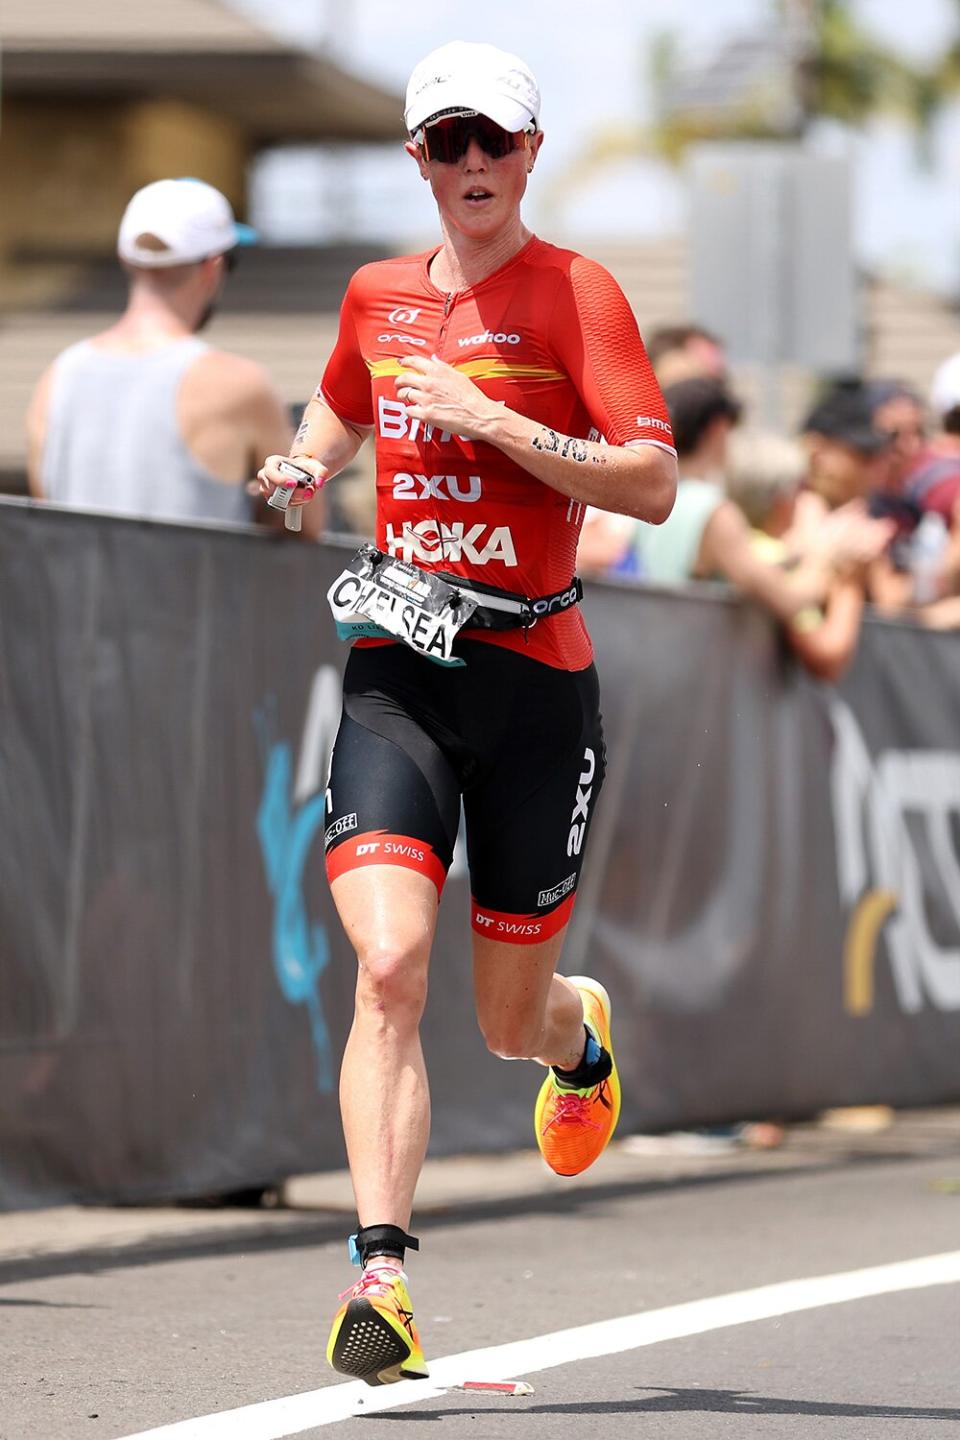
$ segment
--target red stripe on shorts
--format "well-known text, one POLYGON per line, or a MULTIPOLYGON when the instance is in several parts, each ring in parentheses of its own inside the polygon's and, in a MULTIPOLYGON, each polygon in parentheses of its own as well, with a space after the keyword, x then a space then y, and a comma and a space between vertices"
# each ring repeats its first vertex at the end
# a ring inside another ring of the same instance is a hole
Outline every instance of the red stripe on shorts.
POLYGON ((491 910, 481 906, 472 899, 471 912, 471 925, 476 933, 501 942, 520 944, 537 944, 553 937, 568 923, 575 900, 575 894, 571 894, 553 910, 543 915, 517 915, 491 910))
POLYGON ((341 875, 349 871, 369 865, 396 865, 414 870, 426 876, 437 888, 438 894, 442 892, 446 876, 443 864, 429 845, 415 838, 378 830, 352 836, 329 851, 326 857, 326 868, 328 879, 331 883, 341 875))

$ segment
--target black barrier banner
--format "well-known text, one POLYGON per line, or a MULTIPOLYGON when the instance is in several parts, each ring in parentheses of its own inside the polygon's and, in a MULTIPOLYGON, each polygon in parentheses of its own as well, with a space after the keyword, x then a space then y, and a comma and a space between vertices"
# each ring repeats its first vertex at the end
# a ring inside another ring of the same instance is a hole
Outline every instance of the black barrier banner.
MULTIPOLYGON (((0 1206, 187 1197, 251 1188, 344 1162, 336 1094, 337 1064, 351 1019, 355 962, 339 929, 323 874, 322 822, 327 766, 337 724, 344 657, 323 598, 347 552, 258 534, 82 515, 7 500, 0 513, 0 1206)), ((801 1116, 826 1105, 874 1101, 921 1104, 960 1099, 960 639, 869 622, 854 670, 838 691, 813 683, 783 656, 767 619, 722 597, 591 586, 585 603, 600 669, 610 766, 562 968, 595 973, 612 991, 625 1098, 621 1132, 768 1115, 801 1116)), ((467 865, 459 846, 442 904, 423 1039, 434 1095, 432 1153, 499 1150, 533 1143, 532 1108, 541 1072, 488 1057, 477 1030, 470 993, 467 865)))

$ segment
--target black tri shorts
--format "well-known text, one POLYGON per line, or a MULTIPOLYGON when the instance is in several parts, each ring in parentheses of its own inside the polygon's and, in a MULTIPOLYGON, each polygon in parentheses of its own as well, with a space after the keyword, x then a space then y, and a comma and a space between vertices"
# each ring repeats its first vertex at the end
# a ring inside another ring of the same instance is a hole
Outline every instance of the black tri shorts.
POLYGON ((325 829, 326 865, 330 880, 364 865, 392 864, 411 868, 431 878, 440 893, 450 865, 463 804, 472 895, 472 926, 479 934, 522 945, 548 940, 568 922, 606 764, 595 667, 569 673, 485 642, 460 640, 457 650, 467 662, 463 669, 436 666, 401 644, 352 650, 346 667, 342 719, 332 757, 325 829))

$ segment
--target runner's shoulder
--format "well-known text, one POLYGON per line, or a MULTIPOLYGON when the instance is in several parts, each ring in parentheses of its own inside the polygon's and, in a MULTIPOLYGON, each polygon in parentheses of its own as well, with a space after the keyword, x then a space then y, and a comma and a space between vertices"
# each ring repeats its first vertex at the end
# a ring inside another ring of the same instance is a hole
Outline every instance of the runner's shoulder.
POLYGON ((420 291, 420 283, 426 261, 433 252, 429 250, 420 253, 371 261, 361 266, 355 271, 348 284, 347 293, 352 302, 361 306, 382 299, 384 295, 396 293, 398 289, 420 291))
POLYGON ((622 306, 628 304, 621 287, 610 271, 599 262, 577 251, 545 242, 538 238, 538 244, 529 252, 528 263, 533 270, 549 276, 555 304, 567 297, 573 308, 582 315, 586 312, 603 312, 610 305, 622 306))
POLYGON ((538 238, 538 243, 530 252, 528 262, 533 267, 554 272, 560 280, 566 279, 578 281, 582 279, 606 282, 620 288, 615 278, 609 270, 599 262, 575 250, 555 245, 538 238))

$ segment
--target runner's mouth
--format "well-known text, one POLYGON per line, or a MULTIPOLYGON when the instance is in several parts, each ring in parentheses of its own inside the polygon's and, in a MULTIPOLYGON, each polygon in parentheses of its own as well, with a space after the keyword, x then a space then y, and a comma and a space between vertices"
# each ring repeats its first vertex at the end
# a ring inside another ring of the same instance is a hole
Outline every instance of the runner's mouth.
POLYGON ((494 198, 491 192, 481 187, 477 187, 465 193, 464 199, 471 203, 479 203, 494 198))

